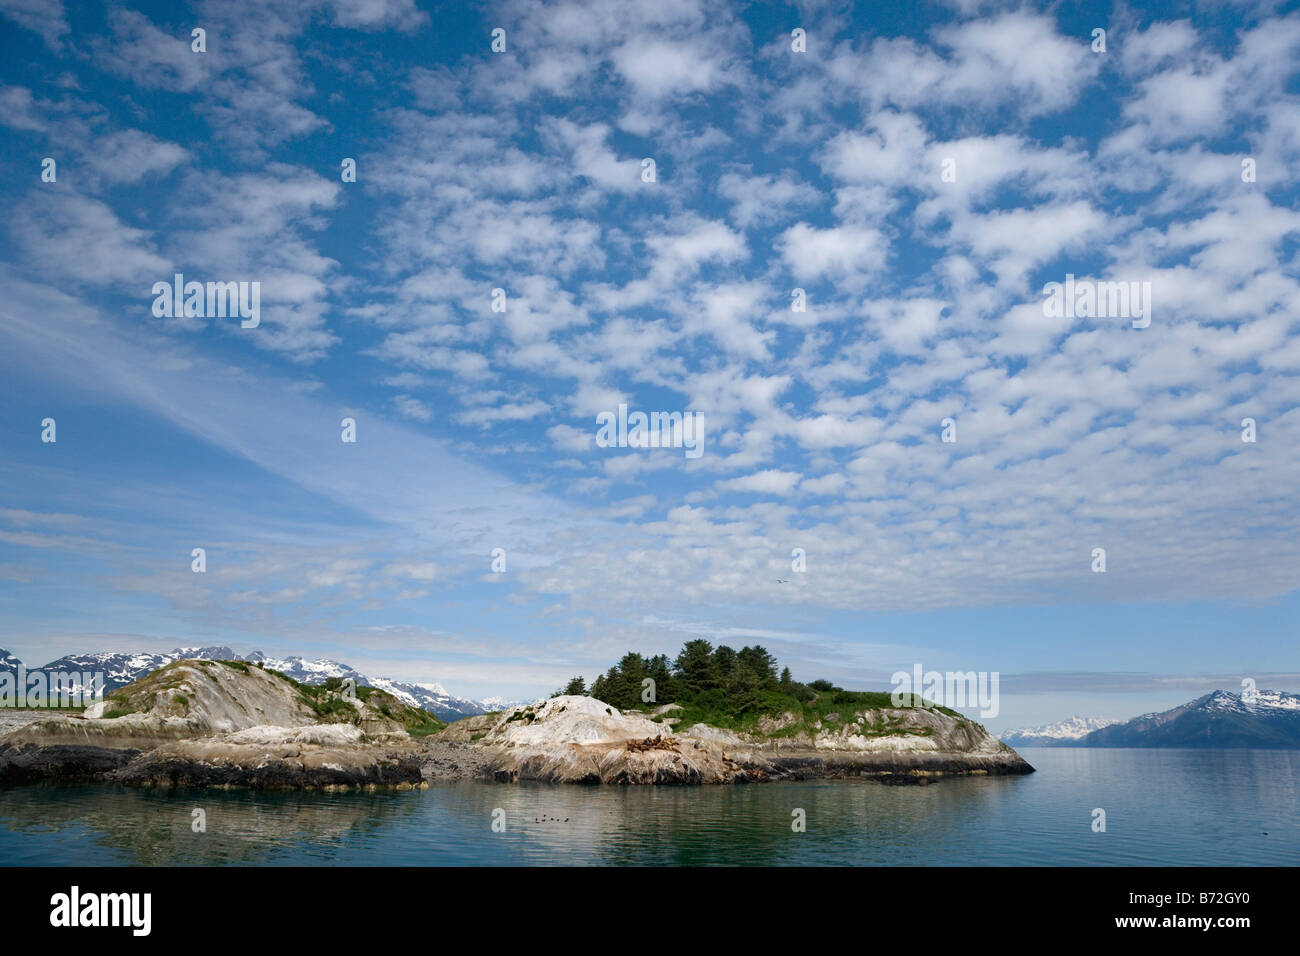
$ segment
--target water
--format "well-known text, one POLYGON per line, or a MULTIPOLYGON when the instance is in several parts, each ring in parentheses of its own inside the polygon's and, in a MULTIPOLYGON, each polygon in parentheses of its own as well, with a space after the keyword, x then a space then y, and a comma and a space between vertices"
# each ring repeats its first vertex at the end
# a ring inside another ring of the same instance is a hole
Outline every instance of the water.
POLYGON ((1098 750, 1026 748, 1021 752, 1039 771, 1026 777, 949 779, 926 787, 898 787, 857 780, 688 788, 510 785, 464 782, 404 793, 276 794, 38 786, 0 790, 0 863, 9 865, 238 864, 270 865, 687 864, 1296 865, 1300 860, 1300 751, 1098 750), (191 832, 193 809, 206 810, 206 833, 191 832), (791 832, 792 810, 806 811, 807 832, 791 832), (1106 810, 1106 833, 1092 832, 1093 808, 1106 810), (506 832, 491 832, 493 810, 505 810, 506 832))

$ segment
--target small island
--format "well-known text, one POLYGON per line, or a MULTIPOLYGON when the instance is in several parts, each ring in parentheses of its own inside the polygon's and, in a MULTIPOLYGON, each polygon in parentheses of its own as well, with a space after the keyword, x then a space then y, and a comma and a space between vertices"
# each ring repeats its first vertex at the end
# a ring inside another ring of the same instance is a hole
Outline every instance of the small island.
POLYGON ((438 781, 465 779, 595 784, 719 784, 856 776, 897 784, 924 784, 945 776, 1023 774, 1034 768, 970 718, 915 696, 843 690, 826 681, 798 684, 761 648, 712 648, 706 641, 692 641, 675 661, 630 653, 588 688, 580 677, 548 699, 463 719, 449 725, 381 690, 334 679, 312 686, 246 661, 179 660, 112 692, 82 712, 41 716, 0 738, 0 786, 50 780, 114 783, 139 786, 280 789, 420 788, 438 781))

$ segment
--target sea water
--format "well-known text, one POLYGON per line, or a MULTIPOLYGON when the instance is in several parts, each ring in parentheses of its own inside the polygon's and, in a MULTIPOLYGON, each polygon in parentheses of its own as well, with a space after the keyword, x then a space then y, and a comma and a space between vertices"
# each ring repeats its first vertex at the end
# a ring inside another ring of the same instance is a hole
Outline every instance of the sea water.
POLYGON ((243 791, 169 791, 92 786, 27 786, 0 790, 0 864, 9 865, 712 865, 1297 865, 1300 861, 1300 751, 1128 750, 1023 748, 1022 753, 1038 772, 1024 777, 952 778, 925 786, 893 786, 857 779, 704 787, 588 786, 467 782, 438 784, 425 791, 366 793, 260 793, 243 791), (1104 811, 1105 830, 1096 830, 1097 808, 1104 811))

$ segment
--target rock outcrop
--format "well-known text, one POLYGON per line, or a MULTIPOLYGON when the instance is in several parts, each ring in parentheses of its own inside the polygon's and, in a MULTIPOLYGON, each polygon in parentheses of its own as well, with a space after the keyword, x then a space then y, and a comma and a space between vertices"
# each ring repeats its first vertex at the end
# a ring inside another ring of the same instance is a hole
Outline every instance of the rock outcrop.
POLYGON ((244 662, 185 660, 171 663, 88 708, 84 716, 58 715, 34 721, 0 738, 0 783, 21 783, 40 779, 99 780, 141 785, 275 788, 406 787, 421 785, 423 780, 410 729, 438 726, 431 716, 373 688, 309 687, 244 662))
POLYGON ((499 781, 532 780, 581 783, 672 784, 728 783, 829 776, 871 776, 887 782, 922 783, 943 775, 1029 773, 1033 769, 1010 748, 996 740, 979 724, 938 710, 919 708, 866 709, 798 730, 803 719, 791 713, 760 719, 755 733, 744 733, 698 724, 676 733, 660 708, 658 722, 645 715, 622 712, 592 697, 560 696, 538 703, 459 721, 438 735, 438 741, 471 745, 487 754, 484 773, 499 781))
POLYGON ((464 719, 421 741, 412 738, 442 727, 427 714, 375 689, 304 685, 242 661, 177 661, 113 693, 82 716, 51 716, 31 722, 0 738, 0 785, 47 779, 100 781, 163 787, 334 788, 418 787, 434 780, 475 778, 603 784, 715 784, 858 775, 896 783, 923 783, 944 775, 1029 773, 1032 767, 978 724, 942 709, 844 706, 812 717, 792 712, 764 716, 741 732, 702 724, 684 725, 681 708, 667 704, 647 713, 623 712, 590 696, 565 696, 464 719))

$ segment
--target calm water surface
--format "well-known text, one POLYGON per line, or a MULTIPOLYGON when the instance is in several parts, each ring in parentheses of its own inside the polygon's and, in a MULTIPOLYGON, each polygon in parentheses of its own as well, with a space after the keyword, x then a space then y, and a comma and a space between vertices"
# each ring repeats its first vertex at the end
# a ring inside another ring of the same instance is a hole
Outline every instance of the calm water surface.
POLYGON ((1023 778, 954 779, 923 787, 894 787, 858 780, 689 788, 500 785, 470 782, 439 785, 425 791, 373 794, 271 794, 36 786, 0 790, 0 865, 237 864, 270 865, 751 864, 802 865, 825 864, 1300 865, 1300 752, 1022 749, 1038 772, 1023 778), (206 833, 191 832, 193 809, 206 810, 206 833), (806 811, 807 832, 791 832, 792 810, 806 811), (1106 810, 1106 833, 1092 832, 1092 810, 1106 810), (495 809, 505 810, 506 832, 493 833, 490 824, 495 809))

